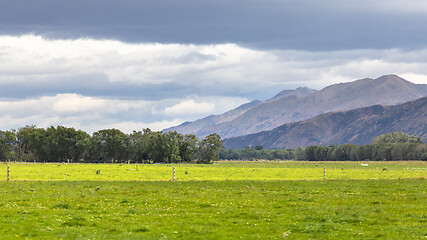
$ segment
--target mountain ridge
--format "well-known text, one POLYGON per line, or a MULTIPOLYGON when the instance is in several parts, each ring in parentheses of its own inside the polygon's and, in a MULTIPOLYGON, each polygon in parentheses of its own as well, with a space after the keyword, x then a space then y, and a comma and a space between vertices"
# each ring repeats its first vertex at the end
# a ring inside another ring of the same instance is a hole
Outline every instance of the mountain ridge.
POLYGON ((212 133, 217 133, 223 138, 227 138, 245 135, 273 129, 283 124, 308 119, 323 113, 337 111, 342 111, 379 104, 386 105, 394 105, 417 99, 427 95, 427 84, 415 84, 407 81, 395 75, 387 75, 374 79, 366 78, 350 82, 334 84, 326 87, 318 91, 307 88, 298 88, 294 90, 285 90, 280 92, 270 99, 265 101, 259 101, 242 109, 239 107, 223 114, 210 116, 182 126, 172 127, 164 131, 171 131, 175 130, 185 134, 194 134, 199 137, 203 137, 212 133))
POLYGON ((305 147, 311 145, 324 145, 350 143, 362 145, 369 143, 374 137, 391 132, 402 132, 420 137, 423 141, 427 141, 427 96, 419 99, 398 105, 390 106, 377 105, 345 111, 341 111, 326 113, 307 120, 285 124, 272 130, 262 132, 228 139, 224 139, 224 145, 228 148, 241 148, 245 146, 251 146, 262 145, 266 148, 295 148, 298 146, 305 147))

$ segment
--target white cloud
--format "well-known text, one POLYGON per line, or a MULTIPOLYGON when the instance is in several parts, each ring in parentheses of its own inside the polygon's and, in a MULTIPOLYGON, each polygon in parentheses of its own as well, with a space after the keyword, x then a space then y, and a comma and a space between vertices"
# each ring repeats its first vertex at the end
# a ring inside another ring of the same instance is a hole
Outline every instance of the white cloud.
POLYGON ((118 128, 125 132, 130 133, 134 130, 141 130, 144 128, 150 128, 153 130, 159 130, 179 124, 187 120, 194 120, 208 114, 218 114, 233 108, 248 101, 248 99, 223 97, 209 98, 181 99, 169 99, 157 101, 129 100, 110 99, 89 97, 75 94, 59 94, 54 96, 46 96, 32 99, 14 100, 6 100, 0 101, 0 129, 9 129, 22 127, 28 125, 35 125, 45 128, 51 126, 62 125, 76 128, 91 132, 107 128, 118 128), (180 116, 184 118, 176 118, 180 116))
MULTIPOLYGON (((216 96, 212 97, 197 97, 189 98, 181 100, 178 99, 179 103, 173 105, 165 108, 161 111, 156 113, 171 117, 179 117, 187 119, 192 116, 204 117, 208 115, 215 114, 219 114, 235 108, 242 104, 251 101, 245 98, 233 97, 223 97, 216 96)), ((177 102, 172 100, 170 103, 177 102)))
POLYGON ((93 111, 97 109, 101 109, 105 107, 106 107, 107 103, 105 100, 100 99, 96 99, 89 97, 85 97, 74 94, 66 94, 61 97, 61 99, 59 99, 53 103, 52 107, 55 112, 60 113, 80 113, 89 111, 93 111))
POLYGON ((208 114, 214 111, 215 105, 212 103, 200 102, 202 103, 197 103, 193 100, 191 99, 189 100, 185 100, 173 106, 167 108, 162 112, 166 115, 173 116, 183 116, 193 114, 208 114))
MULTIPOLYGON (((204 45, 162 44, 155 43, 133 44, 110 40, 77 39, 73 40, 51 40, 32 35, 17 36, 0 36, 0 84, 28 83, 47 86, 55 84, 61 86, 62 79, 75 79, 76 86, 66 86, 72 93, 79 90, 79 76, 105 76, 108 83, 119 83, 130 88, 135 86, 156 85, 164 83, 179 85, 184 89, 197 88, 205 93, 212 89, 214 95, 236 92, 255 95, 257 91, 269 89, 273 90, 304 85, 311 87, 322 87, 346 79, 351 80, 355 78, 376 77, 389 73, 426 74, 427 50, 403 51, 398 49, 382 50, 362 50, 319 52, 297 51, 271 51, 255 50, 232 44, 204 45)), ((175 98, 174 88, 170 92, 171 98, 175 98)), ((82 83, 93 81, 90 77, 82 83)))
POLYGON ((408 51, 397 49, 376 50, 368 49, 342 51, 316 52, 290 50, 272 51, 250 49, 234 44, 203 45, 163 44, 153 43, 133 44, 110 40, 77 39, 73 40, 51 40, 32 35, 18 36, 0 36, 0 93, 18 94, 28 85, 27 91, 20 95, 30 94, 23 99, 1 96, 0 105, 0 130, 21 127, 32 123, 44 128, 53 125, 66 125, 89 131, 97 131, 99 126, 114 126, 128 131, 151 127, 157 130, 178 124, 183 121, 191 121, 212 114, 220 114, 250 100, 269 98, 281 90, 303 86, 319 89, 331 84, 369 77, 375 78, 385 74, 396 74, 416 83, 427 83, 427 49, 408 51), (80 76, 105 76, 106 80, 84 78, 80 76), (95 94, 91 93, 106 86, 107 91, 95 94), (166 83, 157 89, 151 86, 166 83), (153 101, 153 96, 162 96, 153 101), (93 81, 92 85, 86 83, 93 81))
POLYGON ((119 129, 125 133, 131 133, 134 131, 141 131, 146 128, 148 128, 154 131, 159 131, 169 127, 174 126, 181 124, 184 121, 180 119, 174 119, 169 121, 167 120, 159 121, 148 123, 140 122, 128 121, 124 121, 102 125, 91 126, 92 129, 100 130, 103 129, 110 129, 112 128, 119 129))
POLYGON ((395 14, 398 13, 419 13, 423 14, 427 13, 427 2, 423 0, 404 0, 406 1, 398 0, 374 0, 376 1, 368 0, 349 1, 335 0, 325 0, 321 2, 310 0, 311 5, 321 4, 321 8, 330 8, 335 10, 353 12, 357 11, 364 12, 390 12, 395 14))
POLYGON ((411 82, 419 84, 427 84, 427 73, 423 74, 406 73, 402 73, 400 74, 399 74, 402 78, 407 79, 411 79, 411 82))

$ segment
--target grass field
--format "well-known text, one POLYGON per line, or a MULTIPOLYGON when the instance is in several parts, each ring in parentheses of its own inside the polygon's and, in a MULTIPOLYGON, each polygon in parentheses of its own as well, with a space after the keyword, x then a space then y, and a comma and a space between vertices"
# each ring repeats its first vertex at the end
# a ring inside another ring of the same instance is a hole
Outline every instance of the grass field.
MULTIPOLYGON (((323 168, 326 167, 326 179, 390 179, 423 178, 427 177, 427 162, 418 161, 384 162, 362 162, 369 166, 362 166, 360 162, 312 162, 290 161, 256 161, 252 162, 234 161, 224 161, 209 165, 193 164, 176 164, 172 165, 160 164, 149 165, 123 164, 17 164, 10 164, 10 179, 17 181, 79 181, 83 180, 102 181, 172 181, 172 167, 175 167, 176 181, 225 180, 316 180, 323 179, 323 168), (98 169, 100 174, 96 174, 98 169)), ((7 164, 0 164, 0 180, 6 180, 7 164)))
MULTIPOLYGON (((0 239, 346 239, 427 239, 427 211, 426 162, 376 162, 363 167, 357 162, 324 163, 290 162, 219 162, 214 165, 175 165, 177 181, 173 183, 171 165, 139 165, 137 171, 135 165, 46 164, 11 164, 11 181, 0 181, 0 239), (327 180, 323 181, 323 166, 327 167, 327 180), (101 170, 101 174, 96 174, 96 170, 101 170)), ((6 165, 0 164, 0 173, 6 173, 6 165)))

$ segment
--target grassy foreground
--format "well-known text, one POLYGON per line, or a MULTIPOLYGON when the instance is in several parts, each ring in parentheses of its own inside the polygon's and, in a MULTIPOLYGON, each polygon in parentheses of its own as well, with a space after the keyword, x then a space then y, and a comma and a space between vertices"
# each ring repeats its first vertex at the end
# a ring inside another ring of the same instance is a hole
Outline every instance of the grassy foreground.
POLYGON ((425 162, 370 162, 363 166, 358 162, 303 162, 286 161, 282 162, 219 162, 214 165, 144 165, 124 164, 10 164, 10 181, 6 181, 6 164, 0 164, 0 239, 7 239, 427 239, 427 233, 427 174, 425 162), (176 169, 176 182, 172 182, 172 166, 176 169), (323 167, 327 168, 327 181, 323 180, 323 167))
POLYGON ((427 206, 426 179, 412 179, 410 180, 345 180, 315 181, 203 181, 171 182, 98 182, 94 181, 54 182, 0 182, 0 235, 2 239, 240 239, 425 239, 427 235, 427 206))

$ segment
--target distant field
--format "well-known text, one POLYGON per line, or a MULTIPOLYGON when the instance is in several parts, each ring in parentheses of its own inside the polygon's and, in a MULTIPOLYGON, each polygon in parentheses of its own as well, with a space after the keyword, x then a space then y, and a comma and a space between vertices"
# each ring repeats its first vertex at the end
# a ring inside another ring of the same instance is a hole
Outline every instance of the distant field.
POLYGON ((1 179, 0 184, 0 239, 7 239, 427 239, 427 186, 425 162, 373 162, 361 167, 360 162, 329 162, 323 163, 287 161, 283 162, 219 162, 214 165, 175 165, 177 181, 172 183, 172 165, 139 165, 137 170, 135 164, 10 164, 11 181, 6 181, 6 164, 0 164, 1 179), (327 168, 327 181, 323 180, 323 166, 327 168))
MULTIPOLYGON (((312 162, 290 161, 256 161, 252 162, 234 161, 222 161, 211 165, 185 164, 166 165, 162 164, 149 165, 133 164, 36 164, 30 163, 26 164, 14 163, 9 164, 10 168, 10 179, 17 181, 78 181, 82 180, 103 181, 172 181, 172 167, 175 167, 176 181, 213 180, 316 180, 323 179, 323 168, 326 167, 326 179, 390 179, 427 178, 427 162, 417 161, 383 162, 363 162, 366 166, 362 166, 360 162, 312 162), (100 174, 95 174, 98 169, 100 174)), ((0 180, 6 180, 6 164, 0 164, 0 180)))

